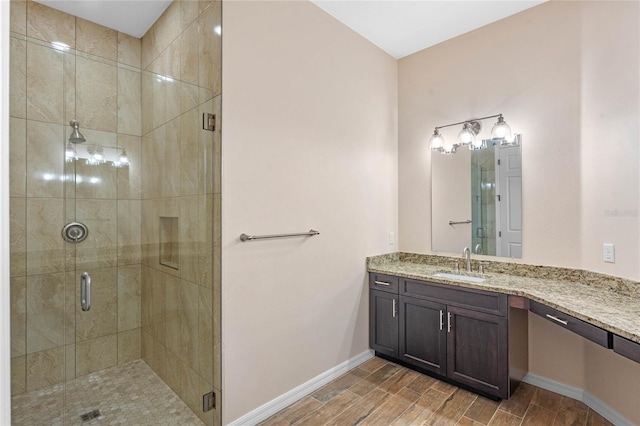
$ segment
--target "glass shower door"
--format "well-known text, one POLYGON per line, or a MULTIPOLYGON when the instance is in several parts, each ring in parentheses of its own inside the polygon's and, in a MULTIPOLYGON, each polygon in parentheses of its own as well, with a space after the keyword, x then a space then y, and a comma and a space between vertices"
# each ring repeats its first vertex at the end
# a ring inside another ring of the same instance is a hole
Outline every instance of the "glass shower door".
POLYGON ((65 122, 74 115, 75 69, 75 52, 61 43, 49 43, 11 32, 11 77, 10 90, 11 106, 10 121, 11 161, 11 294, 12 424, 64 424, 65 387, 70 371, 71 348, 75 340, 73 305, 75 295, 75 263, 73 251, 62 239, 61 232, 69 212, 67 174, 64 152, 65 144, 65 122))
POLYGON ((95 390, 100 387, 98 374, 89 379, 73 380, 98 372, 139 357, 139 319, 140 275, 139 259, 119 255, 124 253, 118 244, 119 232, 125 226, 119 222, 129 223, 135 220, 130 200, 118 202, 118 175, 122 172, 128 172, 128 164, 121 162, 124 157, 123 151, 117 147, 117 134, 81 129, 87 140, 81 144, 67 144, 66 154, 66 208, 67 234, 71 233, 68 245, 68 262, 74 269, 68 273, 68 306, 70 327, 68 338, 66 365, 67 377, 65 417, 67 424, 75 424, 81 421, 82 416, 98 416, 97 410, 104 409, 104 392, 95 390), (135 334, 137 329, 137 342, 127 341, 131 329, 135 334), (118 214, 119 208, 129 214, 125 219, 118 214), (81 241, 73 241, 74 236, 86 237, 81 241))
POLYGON ((139 366, 163 380, 206 425, 220 420, 220 411, 203 411, 203 395, 215 390, 220 402, 220 116, 221 2, 174 2, 166 11, 167 16, 182 16, 181 8, 192 6, 186 27, 166 26, 172 19, 161 19, 151 35, 180 27, 182 32, 164 40, 174 47, 156 50, 136 39, 30 1, 23 14, 13 14, 11 34, 11 227, 12 384, 14 424, 80 424, 84 418, 109 411, 105 402, 117 392, 135 400, 138 393, 119 378, 140 378, 128 367, 139 366), (216 114, 216 131, 203 130, 203 115, 216 114), (122 367, 125 373, 107 385, 103 375, 122 367), (175 52, 179 46, 183 54, 157 58, 163 52, 175 52), (27 37, 27 16, 33 37, 27 37), (140 64, 143 57, 156 63, 140 64), (189 66, 171 62, 184 59, 189 66))
POLYGON ((103 415, 114 410, 109 404, 109 394, 113 394, 120 376, 127 376, 116 368, 141 358, 141 268, 140 225, 141 219, 140 150, 141 136, 140 89, 141 69, 76 50, 74 71, 69 77, 72 81, 73 92, 68 93, 73 110, 73 116, 64 128, 65 190, 65 223, 72 234, 65 244, 67 269, 67 320, 66 353, 65 424, 80 424, 83 420, 103 415), (73 241, 74 235, 85 237, 80 241, 73 241))

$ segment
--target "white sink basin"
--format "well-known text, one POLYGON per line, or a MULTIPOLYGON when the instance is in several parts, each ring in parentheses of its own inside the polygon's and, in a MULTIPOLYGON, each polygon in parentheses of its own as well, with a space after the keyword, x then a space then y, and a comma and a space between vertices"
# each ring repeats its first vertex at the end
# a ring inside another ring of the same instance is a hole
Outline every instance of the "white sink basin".
POLYGON ((463 281, 478 283, 484 282, 487 279, 483 278, 475 277, 471 276, 461 275, 450 273, 436 273, 432 275, 436 277, 437 277, 463 281))

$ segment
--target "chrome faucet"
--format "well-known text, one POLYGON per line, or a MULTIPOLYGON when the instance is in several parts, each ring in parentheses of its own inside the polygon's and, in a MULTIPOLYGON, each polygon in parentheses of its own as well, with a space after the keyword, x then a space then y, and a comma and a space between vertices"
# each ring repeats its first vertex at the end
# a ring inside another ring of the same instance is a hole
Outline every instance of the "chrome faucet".
POLYGON ((465 258, 466 262, 466 270, 467 272, 471 272, 472 271, 471 264, 471 252, 469 248, 470 247, 465 247, 463 251, 463 258, 465 258))

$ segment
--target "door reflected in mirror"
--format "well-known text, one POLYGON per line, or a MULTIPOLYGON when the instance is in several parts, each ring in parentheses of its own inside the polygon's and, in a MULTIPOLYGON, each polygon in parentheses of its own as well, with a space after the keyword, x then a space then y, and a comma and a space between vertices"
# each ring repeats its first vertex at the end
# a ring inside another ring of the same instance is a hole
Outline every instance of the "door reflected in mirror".
POLYGON ((464 247, 469 247, 474 254, 479 254, 515 258, 522 258, 522 173, 521 148, 519 144, 504 146, 486 139, 484 149, 478 150, 459 149, 455 155, 432 155, 432 250, 437 252, 460 253, 464 247))

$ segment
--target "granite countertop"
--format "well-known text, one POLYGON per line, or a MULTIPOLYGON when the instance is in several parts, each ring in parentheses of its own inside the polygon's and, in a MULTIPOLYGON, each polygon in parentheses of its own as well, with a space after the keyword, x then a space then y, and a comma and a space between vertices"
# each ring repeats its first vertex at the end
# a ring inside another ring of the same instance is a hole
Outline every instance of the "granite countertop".
POLYGON ((640 343, 640 283, 586 271, 563 268, 543 267, 530 265, 514 264, 512 268, 503 262, 488 262, 485 268, 486 273, 482 275, 462 271, 464 262, 460 259, 461 272, 458 274, 486 278, 482 283, 470 282, 432 276, 435 272, 453 273, 454 259, 440 256, 395 253, 367 258, 367 271, 438 283, 497 292, 525 297, 539 302, 572 316, 633 341, 640 343))

